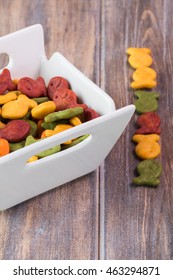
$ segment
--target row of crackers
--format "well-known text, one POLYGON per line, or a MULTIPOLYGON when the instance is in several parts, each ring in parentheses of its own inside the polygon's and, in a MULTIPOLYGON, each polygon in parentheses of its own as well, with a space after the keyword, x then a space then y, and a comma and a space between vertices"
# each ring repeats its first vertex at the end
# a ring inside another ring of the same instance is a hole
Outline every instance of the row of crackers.
POLYGON ((162 171, 162 167, 160 162, 156 158, 160 155, 161 151, 161 147, 159 143, 161 130, 160 128, 161 122, 160 118, 157 111, 159 105, 158 100, 160 96, 156 91, 153 91, 157 84, 157 74, 151 66, 153 62, 151 53, 151 49, 147 48, 128 48, 127 51, 128 56, 128 61, 132 68, 135 69, 132 75, 132 81, 130 85, 134 91, 134 95, 135 99, 134 104, 136 107, 136 111, 137 119, 136 124, 138 128, 132 138, 132 140, 136 143, 135 152, 140 161, 136 168, 139 176, 133 178, 133 183, 136 185, 144 185, 154 187, 158 186, 160 182, 159 178, 162 171))

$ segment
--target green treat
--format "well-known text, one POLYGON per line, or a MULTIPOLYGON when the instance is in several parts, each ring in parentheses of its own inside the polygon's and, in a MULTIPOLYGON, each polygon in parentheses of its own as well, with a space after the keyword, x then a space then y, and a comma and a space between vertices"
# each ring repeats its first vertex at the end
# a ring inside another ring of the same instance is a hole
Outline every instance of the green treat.
POLYGON ((42 104, 40 103, 46 102, 50 100, 48 97, 40 97, 36 98, 33 98, 31 99, 37 102, 37 104, 42 104))
POLYGON ((81 136, 74 140, 69 144, 63 146, 63 149, 65 149, 69 148, 78 144, 87 138, 90 134, 86 134, 86 135, 81 136))
POLYGON ((134 184, 139 185, 143 185, 157 187, 155 186, 159 185, 160 181, 158 178, 160 177, 162 171, 162 167, 160 163, 157 161, 153 159, 149 159, 141 161, 139 164, 138 163, 137 169, 139 176, 134 178, 133 181, 134 184))
POLYGON ((9 143, 10 145, 10 152, 13 152, 19 149, 24 147, 25 145, 25 140, 22 141, 17 143, 9 143))
POLYGON ((158 108, 158 103, 157 99, 158 99, 160 95, 156 92, 152 92, 140 90, 134 92, 135 96, 138 98, 134 103, 134 104, 136 107, 136 112, 140 114, 142 114, 148 112, 155 112, 158 108))
POLYGON ((30 129, 29 135, 32 135, 33 137, 36 136, 37 130, 37 125, 34 121, 26 119, 26 120, 30 125, 31 128, 30 129))
POLYGON ((41 127, 44 129, 49 129, 53 130, 56 126, 56 125, 61 124, 67 124, 68 123, 68 119, 64 119, 66 120, 61 120, 56 122, 52 122, 48 123, 44 122, 41 124, 41 127))
MULTIPOLYGON (((35 155, 39 158, 42 158, 53 154, 59 152, 61 150, 61 146, 59 145, 56 146, 47 150, 41 152, 35 155)), ((31 144, 35 143, 42 140, 38 139, 40 140, 33 139, 35 138, 31 135, 30 135, 26 138, 25 145, 26 146, 27 146, 31 144)))
POLYGON ((76 116, 82 113, 83 113, 83 108, 81 107, 74 107, 76 108, 72 108, 56 112, 54 112, 45 116, 44 121, 47 123, 55 122, 59 120, 66 119, 68 119, 76 116))

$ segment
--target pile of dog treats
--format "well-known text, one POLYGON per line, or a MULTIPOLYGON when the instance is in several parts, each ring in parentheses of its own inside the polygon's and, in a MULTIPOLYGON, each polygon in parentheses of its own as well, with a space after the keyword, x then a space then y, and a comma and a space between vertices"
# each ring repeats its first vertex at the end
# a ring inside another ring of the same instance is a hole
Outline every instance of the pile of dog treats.
POLYGON ((151 54, 151 50, 148 48, 128 48, 126 52, 127 52, 128 56, 128 61, 131 66, 135 70, 132 76, 133 81, 130 86, 134 91, 135 100, 134 104, 136 107, 137 120, 136 123, 138 127, 132 139, 136 143, 135 152, 137 156, 141 161, 137 166, 138 177, 133 178, 133 183, 140 186, 144 185, 154 187, 158 186, 160 182, 159 178, 162 171, 162 167, 160 162, 156 158, 160 155, 161 149, 159 142, 161 130, 160 127, 161 121, 159 116, 156 112, 158 108, 158 104, 159 94, 155 91, 152 90, 157 84, 156 80, 157 76, 155 70, 150 67, 153 61, 151 54))
MULTIPOLYGON (((46 85, 44 79, 40 76, 35 80, 29 77, 23 77, 19 79, 12 80, 10 72, 8 69, 4 69, 0 75, 0 157, 4 156, 19 149, 41 140, 47 137, 51 136, 95 118, 99 117, 99 113, 85 104, 79 103, 76 93, 71 89, 68 81, 62 77, 56 76, 51 78, 47 86, 46 85)), ((42 152, 39 153, 27 160, 31 162, 73 146, 84 140, 89 135, 84 135, 78 138, 73 139, 42 152)))

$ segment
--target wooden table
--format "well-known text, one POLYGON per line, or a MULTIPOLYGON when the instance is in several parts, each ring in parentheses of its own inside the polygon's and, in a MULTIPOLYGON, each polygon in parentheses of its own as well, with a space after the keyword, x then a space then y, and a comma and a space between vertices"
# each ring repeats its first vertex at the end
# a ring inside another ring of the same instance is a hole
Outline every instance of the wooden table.
POLYGON ((101 166, 94 172, 18 205, 0 213, 0 259, 144 259, 173 259, 173 116, 173 100, 172 96, 173 88, 173 1, 169 0, 146 1, 130 0, 24 0, 18 0, 10 1, 0 0, 0 36, 4 35, 36 23, 41 23, 44 29, 46 54, 49 58, 53 52, 59 51, 87 76, 110 95, 115 102, 117 109, 132 103, 135 96, 129 86, 133 70, 127 62, 126 47, 151 47, 154 62, 152 66, 158 74, 158 84, 156 90, 160 93, 159 106, 158 112, 162 121, 161 145, 163 149, 159 158, 163 166, 163 172, 161 178, 161 183, 157 188, 135 187, 131 184, 135 169, 139 161, 134 155, 134 144, 130 141, 135 131, 136 114, 132 119, 125 131, 101 166))

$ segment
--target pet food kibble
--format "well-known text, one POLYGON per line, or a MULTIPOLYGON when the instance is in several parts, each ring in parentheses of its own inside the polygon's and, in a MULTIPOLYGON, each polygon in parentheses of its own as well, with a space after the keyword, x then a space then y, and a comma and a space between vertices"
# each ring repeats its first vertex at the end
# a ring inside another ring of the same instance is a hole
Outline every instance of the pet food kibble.
POLYGON ((28 112, 29 108, 28 103, 20 99, 16 99, 18 100, 11 101, 7 103, 2 106, 2 117, 8 119, 20 119, 24 117, 28 112))
POLYGON ((37 98, 42 96, 46 96, 47 92, 45 83, 43 78, 41 77, 39 77, 35 80, 29 77, 24 77, 20 79, 17 86, 18 90, 20 91, 24 94, 30 98, 37 98))
POLYGON ((148 112, 154 112, 156 111, 158 107, 158 103, 157 99, 158 99, 160 95, 156 92, 150 92, 139 90, 134 92, 135 96, 138 98, 134 103, 136 107, 136 112, 140 114, 148 112))
POLYGON ((160 181, 158 178, 160 177, 162 171, 162 167, 160 163, 155 160, 151 159, 147 159, 147 160, 142 161, 138 164, 137 169, 137 171, 139 175, 138 177, 133 178, 133 183, 140 186, 141 185, 151 186, 155 187, 159 185, 160 181))
POLYGON ((50 79, 52 80, 49 81, 48 88, 48 95, 51 100, 53 100, 54 93, 60 88, 69 88, 69 84, 67 80, 62 77, 57 76, 50 79))
POLYGON ((0 75, 0 95, 5 93, 7 90, 12 91, 16 89, 16 84, 14 83, 13 82, 11 78, 10 71, 8 69, 4 69, 0 75))
POLYGON ((28 136, 30 129, 30 124, 27 122, 23 120, 13 120, 9 122, 8 122, 6 126, 4 128, 0 129, 0 138, 6 139, 7 141, 12 142, 19 142, 23 140, 28 136))
POLYGON ((147 88, 151 89, 155 87, 156 87, 157 84, 156 81, 147 79, 142 79, 139 81, 140 80, 136 81, 133 81, 130 86, 132 87, 130 88, 137 89, 147 88))
POLYGON ((96 118, 100 116, 99 113, 97 113, 94 109, 90 108, 88 108, 84 110, 84 119, 85 121, 89 121, 96 118))
POLYGON ((160 153, 161 149, 159 144, 158 143, 159 139, 160 141, 160 136, 156 134, 144 135, 139 134, 135 134, 132 138, 133 141, 137 143, 138 143, 135 148, 135 152, 138 157, 142 159, 153 159, 157 157, 160 153))
POLYGON ((22 101, 26 104, 27 104, 29 109, 32 109, 36 107, 37 106, 38 106, 37 102, 29 98, 25 95, 24 94, 20 94, 18 97, 18 100, 21 101, 22 101))
POLYGON ((60 88, 54 93, 53 98, 53 100, 56 105, 56 111, 60 111, 71 108, 79 107, 83 107, 85 110, 87 107, 87 105, 85 104, 78 104, 77 99, 77 97, 75 93, 71 90, 67 88, 60 88))
POLYGON ((74 126, 76 126, 82 124, 81 120, 77 117, 73 117, 69 119, 69 123, 74 126))
POLYGON ((17 99, 17 93, 16 95, 15 91, 12 91, 5 94, 1 95, 0 96, 0 105, 2 105, 6 103, 17 99))
POLYGON ((45 115, 44 121, 47 123, 55 122, 59 120, 65 119, 69 119, 83 113, 83 108, 81 107, 75 107, 77 108, 73 108, 60 111, 52 113, 46 116, 45 115))
POLYGON ((136 123, 140 128, 136 130, 136 134, 160 134, 161 132, 160 126, 161 122, 160 118, 157 113, 153 112, 148 112, 139 116, 136 123))
POLYGON ((143 53, 142 54, 144 53, 151 54, 151 49, 149 48, 137 48, 131 47, 127 49, 126 52, 129 56, 130 55, 141 53, 139 54, 143 53))
POLYGON ((44 102, 40 104, 31 110, 31 114, 34 118, 39 119, 44 119, 44 117, 55 111, 56 107, 55 103, 52 101, 46 101, 48 102, 44 102))
POLYGON ((145 80, 155 80, 157 75, 154 69, 147 67, 139 67, 141 68, 137 68, 134 72, 132 76, 133 80, 136 81, 140 81, 144 79, 145 80))
POLYGON ((152 57, 148 54, 144 52, 145 53, 140 54, 142 53, 134 53, 134 54, 129 56, 128 61, 132 68, 136 69, 140 67, 147 67, 151 66, 152 62, 153 62, 152 57))
POLYGON ((4 156, 5 155, 9 154, 10 150, 10 146, 8 141, 5 139, 0 138, 0 157, 4 156))

